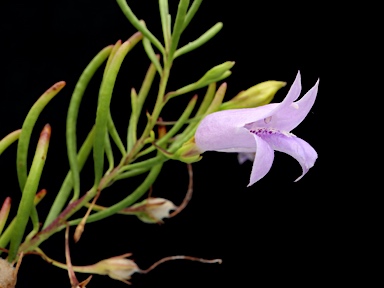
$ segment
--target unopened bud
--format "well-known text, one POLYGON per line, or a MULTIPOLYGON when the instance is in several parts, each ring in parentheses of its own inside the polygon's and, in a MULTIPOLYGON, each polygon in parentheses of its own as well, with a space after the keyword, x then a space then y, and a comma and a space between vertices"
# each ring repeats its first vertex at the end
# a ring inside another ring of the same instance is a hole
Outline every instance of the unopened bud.
POLYGON ((183 87, 175 91, 168 94, 168 97, 172 97, 190 92, 191 91, 196 90, 209 85, 209 84, 220 81, 230 76, 232 72, 229 70, 234 66, 235 62, 231 61, 227 61, 212 68, 208 71, 196 82, 183 87))
POLYGON ((177 206, 172 202, 166 199, 162 198, 149 198, 137 203, 126 209, 124 209, 124 213, 127 214, 135 215, 143 222, 152 224, 155 223, 163 223, 163 219, 170 217, 170 211, 177 209, 177 206))
POLYGON ((195 143, 194 138, 191 138, 190 140, 186 142, 176 151, 174 155, 174 159, 190 164, 191 163, 197 162, 202 159, 201 152, 198 148, 195 143))
POLYGON ((227 72, 234 66, 235 62, 231 61, 228 61, 223 63, 212 68, 204 74, 204 76, 197 82, 202 86, 200 87, 205 86, 210 84, 211 83, 216 82, 222 80, 224 76, 229 77, 227 76, 227 72))
POLYGON ((278 81, 272 81, 268 81, 262 82, 246 90, 239 93, 235 97, 228 101, 224 103, 220 106, 219 110, 235 109, 244 108, 252 108, 268 104, 273 98, 277 91, 286 85, 286 82, 278 81))
POLYGON ((102 275, 107 275, 112 278, 121 281, 130 285, 129 281, 133 273, 140 272, 140 270, 134 261, 125 258, 131 255, 131 253, 129 253, 103 260, 96 263, 87 267, 86 271, 89 273, 92 273, 102 275))

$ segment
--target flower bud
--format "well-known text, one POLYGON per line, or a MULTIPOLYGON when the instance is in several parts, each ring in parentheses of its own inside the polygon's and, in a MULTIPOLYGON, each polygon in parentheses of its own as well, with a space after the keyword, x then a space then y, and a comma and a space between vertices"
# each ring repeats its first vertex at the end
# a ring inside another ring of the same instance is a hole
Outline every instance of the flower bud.
POLYGON ((136 215, 141 221, 152 224, 155 223, 163 223, 163 218, 170 218, 170 211, 175 209, 178 207, 174 203, 166 199, 162 198, 149 198, 137 203, 126 209, 125 208, 123 213, 136 215))
POLYGON ((178 160, 182 162, 190 164, 191 163, 197 162, 202 159, 201 152, 197 147, 194 141, 194 138, 191 138, 191 139, 183 144, 174 154, 172 159, 178 160))
POLYGON ((175 91, 168 93, 168 97, 172 97, 190 92, 191 91, 196 90, 209 85, 209 84, 220 81, 230 76, 232 72, 229 70, 234 66, 235 62, 231 61, 227 61, 212 68, 208 71, 196 82, 183 87, 175 91))
POLYGON ((134 273, 141 271, 134 261, 125 258, 131 255, 131 253, 129 253, 102 260, 92 265, 85 267, 88 269, 84 269, 85 272, 102 275, 107 275, 113 279, 121 281, 125 283, 130 284, 128 281, 134 273))
POLYGON ((239 93, 232 99, 224 103, 220 106, 219 110, 235 109, 244 108, 252 108, 268 104, 273 98, 277 91, 286 85, 286 82, 278 81, 272 81, 268 81, 262 82, 246 90, 239 93))
POLYGON ((226 76, 228 71, 234 66, 235 62, 231 61, 227 61, 212 68, 204 74, 202 78, 197 82, 201 87, 208 85, 211 83, 216 82, 222 80, 224 76, 226 76))

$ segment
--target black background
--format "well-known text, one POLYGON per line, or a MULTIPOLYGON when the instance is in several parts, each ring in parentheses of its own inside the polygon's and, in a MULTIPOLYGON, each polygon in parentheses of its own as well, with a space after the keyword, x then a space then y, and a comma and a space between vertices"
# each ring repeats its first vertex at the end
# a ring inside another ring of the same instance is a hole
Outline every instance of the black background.
MULTIPOLYGON (((134 217, 115 216, 86 226, 85 233, 78 244, 71 243, 73 265, 87 265, 115 255, 131 252, 136 263, 144 270, 160 258, 171 255, 187 255, 209 259, 223 258, 223 265, 182 261, 167 262, 147 275, 135 274, 132 279, 133 287, 209 287, 227 284, 233 287, 252 286, 270 287, 283 284, 309 285, 323 281, 323 275, 331 273, 328 268, 319 265, 329 236, 324 236, 325 219, 329 213, 320 180, 320 165, 322 154, 320 146, 320 102, 324 95, 320 84, 318 99, 305 121, 292 132, 309 143, 318 151, 320 158, 306 176, 298 182, 293 182, 301 173, 300 166, 292 157, 276 152, 274 164, 268 175, 251 187, 247 188, 251 166, 250 162, 238 166, 236 154, 206 153, 201 161, 194 164, 194 195, 188 207, 175 218, 169 219, 162 225, 143 224, 134 217)), ((65 144, 65 119, 70 97, 78 78, 91 59, 105 46, 130 37, 135 31, 114 1, 69 0, 65 1, 19 1, 0 4, 1 69, 0 138, 21 127, 24 118, 37 98, 54 83, 63 80, 68 84, 48 105, 37 122, 31 142, 32 150, 45 123, 52 125, 52 138, 40 188, 48 189, 48 195, 39 205, 40 218, 44 219, 68 169, 65 144)), ((213 66, 229 60, 237 62, 228 80, 227 100, 242 90, 266 80, 284 80, 289 84, 277 93, 274 102, 281 102, 299 69, 302 75, 303 92, 309 90, 322 75, 322 61, 320 13, 313 7, 271 2, 235 1, 204 1, 195 17, 182 36, 181 45, 195 39, 220 20, 224 25, 223 30, 207 44, 175 61, 168 90, 173 90, 196 80, 213 66)), ((112 101, 112 114, 119 130, 124 135, 130 111, 129 92, 132 87, 138 89, 149 63, 140 44, 128 54, 118 78, 112 101)), ((37 256, 26 256, 20 269, 17 287, 69 287, 67 272, 46 263, 37 256)), ((167 162, 153 188, 153 196, 168 198, 178 204, 183 199, 188 182, 185 164, 167 162)), ((0 169, 2 182, 0 200, 11 195, 13 202, 11 216, 16 212, 16 204, 20 197, 15 168, 16 144, 1 155, 0 169)), ((90 84, 82 104, 78 127, 81 142, 94 121, 100 72, 90 84)), ((148 27, 158 38, 162 38, 157 1, 128 1, 137 17, 146 21, 148 27)), ((60 232, 42 244, 41 248, 53 258, 64 262, 64 234, 60 232)), ((100 200, 106 203, 123 197, 135 187, 133 182, 124 180, 105 190, 100 200)), ((192 95, 186 95, 173 101, 163 114, 164 120, 175 120, 192 95)), ((125 287, 124 283, 113 280, 106 276, 94 276, 88 287, 125 287)), ((93 181, 92 166, 88 163, 82 176, 83 191, 89 188, 93 181)), ((171 13, 175 15, 178 1, 169 1, 171 13)), ((79 280, 85 279, 87 275, 77 273, 79 280)), ((155 97, 156 92, 154 88, 149 97, 155 97)), ((146 108, 151 111, 151 100, 146 108)))

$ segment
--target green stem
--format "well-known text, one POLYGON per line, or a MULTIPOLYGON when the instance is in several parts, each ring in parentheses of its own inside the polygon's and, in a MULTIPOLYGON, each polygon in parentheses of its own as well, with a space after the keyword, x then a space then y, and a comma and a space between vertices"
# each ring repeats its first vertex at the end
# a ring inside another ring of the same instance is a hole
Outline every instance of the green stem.
MULTIPOLYGON (((183 113, 173 126, 163 137, 159 139, 156 143, 157 146, 162 146, 168 142, 182 127, 188 120, 195 106, 197 100, 197 96, 195 95, 191 100, 186 108, 183 113)), ((157 148, 153 145, 140 152, 137 156, 138 157, 145 155, 155 150, 157 148)))
POLYGON ((149 168, 163 161, 164 161, 164 156, 161 154, 160 154, 155 157, 147 160, 146 160, 121 167, 118 174, 122 173, 126 171, 137 169, 149 168))
MULTIPOLYGON (((72 171, 69 171, 66 176, 50 210, 43 226, 43 230, 44 229, 55 220, 62 210, 72 190, 73 186, 73 179, 71 175, 72 171)), ((94 126, 89 133, 86 139, 82 145, 77 156, 78 165, 80 170, 81 171, 92 149, 94 134, 94 126)), ((72 198, 71 202, 76 200, 79 198, 72 198)))
MULTIPOLYGON (((119 165, 109 175, 105 175, 98 188, 92 187, 87 193, 77 200, 69 204, 59 216, 44 229, 28 241, 25 241, 20 247, 19 252, 27 252, 32 251, 51 236, 65 228, 68 219, 82 207, 86 205, 96 194, 99 188, 101 190, 114 181, 114 178, 117 174, 119 165)), ((153 183, 160 172, 162 167, 162 163, 152 166, 152 169, 140 186, 131 194, 122 201, 110 207, 109 210, 103 211, 102 215, 90 215, 86 222, 96 221, 95 217, 100 220, 113 214, 120 210, 120 207, 127 205, 131 205, 145 193, 153 183)), ((69 221, 69 225, 77 225, 83 218, 69 221)))
POLYGON ((144 168, 140 168, 131 170, 121 173, 118 174, 114 179, 114 181, 116 181, 129 178, 140 175, 146 172, 151 169, 148 167, 144 168))
POLYGON ((28 252, 32 251, 51 236, 66 227, 65 223, 69 217, 70 217, 75 213, 81 208, 95 196, 97 192, 97 187, 92 187, 88 192, 81 197, 75 201, 70 203, 59 216, 54 219, 48 226, 32 238, 22 244, 19 249, 19 252, 28 252))
MULTIPOLYGON (((0 239, 0 248, 5 248, 8 244, 11 238, 12 234, 14 230, 15 220, 16 222, 16 217, 14 217, 4 232, 4 233, 1 234, 0 239)), ((41 190, 35 195, 34 200, 34 206, 36 207, 44 197, 46 194, 46 190, 44 189, 42 190, 41 190)), ((0 253, 1 255, 1 251, 0 249, 0 253)))
MULTIPOLYGON (((93 214, 88 217, 87 223, 94 222, 105 218, 115 214, 121 210, 132 205, 146 193, 149 189, 156 179, 160 172, 163 164, 161 163, 154 166, 153 167, 150 172, 145 179, 136 189, 136 190, 124 199, 116 204, 113 205, 102 211, 93 214)), ((82 219, 81 217, 80 219, 76 219, 68 222, 70 226, 71 225, 75 225, 79 224, 82 219)))

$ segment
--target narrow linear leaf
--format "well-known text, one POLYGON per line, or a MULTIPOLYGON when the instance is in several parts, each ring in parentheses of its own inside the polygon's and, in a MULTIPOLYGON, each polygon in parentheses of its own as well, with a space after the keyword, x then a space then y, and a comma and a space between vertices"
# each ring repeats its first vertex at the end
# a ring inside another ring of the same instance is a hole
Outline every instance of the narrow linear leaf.
POLYGON ((19 129, 12 132, 7 135, 2 139, 0 141, 0 155, 13 143, 17 140, 18 140, 21 132, 21 129, 19 129))
MULTIPOLYGON (((131 99, 132 111, 129 122, 127 136, 127 152, 129 153, 137 139, 137 126, 142 109, 144 103, 147 97, 153 82, 154 78, 156 74, 156 70, 154 64, 155 63, 151 63, 148 69, 139 92, 136 97, 136 92, 133 88, 131 95, 131 99), (132 98, 132 97, 137 98, 137 100, 132 98)), ((155 56, 159 59, 159 54, 155 56)))
POLYGON ((233 61, 227 61, 212 68, 208 71, 197 81, 193 83, 180 88, 175 91, 169 92, 166 96, 167 100, 173 97, 185 94, 194 90, 199 89, 212 83, 220 81, 230 76, 232 72, 228 70, 234 66, 235 62, 233 61))
POLYGON ((106 173, 108 174, 113 170, 114 166, 114 156, 112 150, 111 142, 110 141, 109 135, 107 132, 105 135, 105 151, 107 159, 109 163, 109 167, 106 173))
POLYGON ((34 126, 40 114, 44 108, 55 95, 67 84, 63 81, 61 81, 56 83, 51 87, 43 94, 40 97, 31 108, 29 112, 26 117, 22 126, 22 130, 19 136, 18 144, 17 148, 16 163, 17 173, 20 190, 23 191, 24 187, 27 177, 27 164, 28 150, 30 139, 32 132, 34 126))
POLYGON ((212 82, 208 87, 206 93, 202 102, 198 110, 195 115, 195 117, 199 116, 206 112, 206 111, 211 103, 215 95, 216 89, 216 82, 212 82))
POLYGON ((150 168, 140 168, 142 169, 138 169, 130 170, 126 172, 120 174, 114 178, 114 181, 116 181, 133 177, 140 175, 150 170, 150 168))
POLYGON ((138 110, 138 97, 135 89, 131 88, 131 111, 129 123, 128 127, 127 140, 127 149, 128 153, 130 152, 134 145, 134 144, 137 140, 137 126, 138 120, 140 113, 138 110))
POLYGON ((75 198, 78 198, 80 194, 80 170, 78 165, 77 156, 77 140, 76 129, 79 110, 82 99, 86 89, 90 81, 98 69, 111 53, 113 46, 108 46, 99 52, 91 61, 87 66, 81 75, 76 85, 73 93, 71 99, 68 110, 67 116, 66 133, 67 151, 69 164, 73 181, 75 198))
POLYGON ((146 27, 142 25, 139 20, 134 14, 126 2, 126 0, 116 0, 121 9, 124 14, 134 27, 142 33, 145 37, 149 39, 154 46, 158 48, 161 53, 163 54, 165 53, 164 48, 160 42, 146 27))
POLYGON ((219 108, 224 98, 227 88, 227 82, 226 84, 225 82, 220 85, 215 94, 215 96, 213 100, 205 113, 205 115, 207 115, 211 113, 216 112, 219 108))
POLYGON ((51 133, 51 128, 49 124, 44 126, 40 136, 32 163, 30 171, 28 175, 18 209, 14 229, 12 233, 10 247, 8 256, 8 260, 11 262, 16 258, 19 246, 20 246, 24 233, 31 211, 34 206, 34 200, 38 187, 45 162, 48 150, 51 133))
MULTIPOLYGON (((144 79, 140 88, 138 95, 138 99, 137 108, 139 113, 140 113, 144 103, 152 86, 153 81, 156 75, 156 70, 153 63, 149 66, 144 79)), ((156 55, 157 59, 159 59, 159 55, 156 55)))
MULTIPOLYGON (((167 27, 168 31, 167 30, 167 35, 171 35, 172 34, 171 25, 172 21, 172 17, 168 12, 167 19, 167 20, 169 24, 167 27)), ((167 48, 167 52, 169 53, 169 48, 167 48)), ((171 36, 169 36, 170 38, 171 40, 171 36)), ((170 43, 170 40, 169 41, 170 43)))
POLYGON ((104 79, 105 74, 108 70, 113 59, 113 58, 118 50, 122 44, 122 41, 119 39, 113 46, 111 51, 108 57, 106 65, 104 69, 103 78, 104 79))
POLYGON ((156 68, 156 69, 161 77, 163 69, 159 61, 159 59, 156 55, 149 40, 146 38, 144 38, 143 41, 143 46, 146 53, 148 57, 149 58, 156 68))
MULTIPOLYGON (((4 233, 1 234, 0 239, 0 248, 6 248, 6 247, 10 241, 12 234, 13 233, 16 220, 16 217, 14 217, 4 232, 4 233)), ((34 205, 36 210, 36 207, 39 203, 44 197, 46 193, 46 189, 42 189, 35 195, 34 200, 34 205)), ((0 256, 2 251, 0 249, 0 256)))
POLYGON ((182 32, 184 27, 185 18, 190 1, 188 0, 180 0, 174 26, 173 29, 171 41, 171 46, 169 52, 169 57, 172 59, 174 53, 178 45, 180 38, 182 32))
POLYGON ((9 213, 11 206, 11 199, 10 197, 6 197, 0 210, 0 234, 1 236, 4 227, 7 221, 9 213))
POLYGON ((188 11, 186 16, 184 22, 183 30, 188 26, 191 21, 198 10, 202 2, 202 0, 195 0, 192 4, 189 10, 188 11))
POLYGON ((99 93, 99 96, 96 114, 95 135, 93 149, 93 153, 95 177, 95 186, 99 185, 104 169, 104 157, 105 135, 107 128, 108 120, 108 116, 110 112, 110 106, 113 90, 119 70, 124 59, 127 54, 142 38, 142 34, 138 32, 123 43, 116 53, 111 63, 109 68, 106 72, 101 85, 99 93))
MULTIPOLYGON (((44 229, 55 220, 62 210, 72 190, 73 186, 73 178, 70 170, 67 174, 53 203, 43 226, 43 230, 44 229)), ((93 146, 94 133, 95 129, 94 130, 94 126, 88 134, 86 138, 81 147, 77 156, 78 165, 80 170, 81 171, 85 163, 89 156, 93 146)), ((70 202, 77 200, 74 196, 70 202)))
POLYGON ((132 163, 128 165, 121 167, 118 172, 118 175, 127 171, 136 170, 146 169, 149 170, 155 165, 160 163, 164 160, 164 156, 163 155, 159 153, 159 154, 152 158, 144 160, 140 162, 132 163))
POLYGON ((168 0, 159 0, 159 8, 161 21, 163 34, 165 46, 165 49, 168 50, 170 46, 171 34, 169 33, 171 24, 168 17, 169 13, 168 2, 168 0))
POLYGON ((108 124, 108 130, 111 137, 114 142, 119 150, 121 152, 122 156, 126 155, 126 150, 122 141, 119 135, 113 120, 110 112, 108 116, 108 121, 107 126, 108 124))
POLYGON ((207 42, 212 38, 222 29, 223 25, 220 21, 212 27, 197 39, 178 49, 174 54, 174 58, 176 58, 186 53, 193 51, 207 42))

